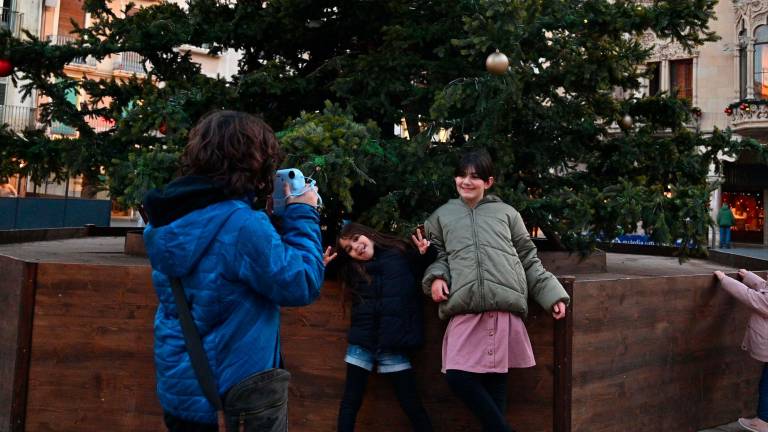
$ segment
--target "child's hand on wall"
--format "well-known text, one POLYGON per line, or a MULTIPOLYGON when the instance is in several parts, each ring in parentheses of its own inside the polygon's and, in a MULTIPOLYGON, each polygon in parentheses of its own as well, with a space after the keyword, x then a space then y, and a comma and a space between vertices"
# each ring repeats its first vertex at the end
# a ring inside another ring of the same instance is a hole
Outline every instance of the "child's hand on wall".
POLYGON ((553 305, 553 311, 552 316, 553 314, 554 319, 558 320, 564 318, 566 315, 566 306, 564 302, 561 301, 553 305))
POLYGON ((720 271, 715 271, 714 274, 720 282, 724 278, 725 276, 724 272, 720 271))

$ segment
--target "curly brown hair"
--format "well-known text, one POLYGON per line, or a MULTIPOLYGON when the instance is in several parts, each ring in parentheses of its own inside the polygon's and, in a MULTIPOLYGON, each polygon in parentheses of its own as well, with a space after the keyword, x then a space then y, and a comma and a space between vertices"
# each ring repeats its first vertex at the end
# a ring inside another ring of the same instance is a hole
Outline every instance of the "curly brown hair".
POLYGON ((283 153, 271 127, 259 118, 245 112, 222 110, 211 112, 202 117, 190 133, 188 143, 181 157, 181 174, 187 176, 195 175, 209 177, 221 186, 228 196, 242 196, 254 193, 258 196, 262 197, 271 193, 273 179, 276 168, 282 160, 283 153))

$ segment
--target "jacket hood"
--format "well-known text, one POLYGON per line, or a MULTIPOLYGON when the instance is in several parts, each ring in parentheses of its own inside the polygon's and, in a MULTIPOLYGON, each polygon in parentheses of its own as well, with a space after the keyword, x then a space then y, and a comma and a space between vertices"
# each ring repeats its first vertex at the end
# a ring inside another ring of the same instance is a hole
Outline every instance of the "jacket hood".
POLYGON ((184 176, 176 179, 163 188, 152 190, 145 195, 143 206, 149 218, 149 222, 157 228, 168 224, 195 210, 200 209, 217 202, 224 201, 228 198, 222 189, 208 177, 198 176, 184 176))
POLYGON ((206 177, 182 177, 172 182, 163 189, 153 190, 145 197, 144 205, 150 220, 144 232, 145 245, 152 267, 170 276, 182 276, 189 273, 214 239, 221 228, 236 210, 249 207, 244 201, 228 199, 221 189, 206 177))

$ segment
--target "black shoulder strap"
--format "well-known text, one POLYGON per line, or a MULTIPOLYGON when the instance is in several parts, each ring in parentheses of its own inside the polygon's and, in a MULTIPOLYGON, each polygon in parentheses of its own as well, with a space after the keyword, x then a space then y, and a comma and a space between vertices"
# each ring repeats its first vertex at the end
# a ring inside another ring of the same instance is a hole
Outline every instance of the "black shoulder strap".
POLYGON ((218 392, 216 382, 208 360, 206 356, 198 330, 193 321, 184 292, 183 287, 179 278, 170 278, 176 305, 187 349, 193 369, 202 389, 204 395, 209 402, 214 406, 217 411, 219 426, 219 431, 225 431, 222 400, 218 392))

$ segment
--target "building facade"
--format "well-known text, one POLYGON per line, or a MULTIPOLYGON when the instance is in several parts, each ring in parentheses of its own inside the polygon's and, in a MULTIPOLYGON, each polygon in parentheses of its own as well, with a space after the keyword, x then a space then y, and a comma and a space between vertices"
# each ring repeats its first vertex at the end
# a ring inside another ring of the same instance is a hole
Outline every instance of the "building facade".
MULTIPOLYGON (((643 44, 653 50, 646 67, 651 72, 641 88, 642 94, 651 95, 661 92, 672 92, 689 99, 699 115, 695 119, 695 127, 707 136, 716 128, 723 130, 730 127, 736 139, 752 138, 768 145, 768 0, 733 0, 719 2, 716 7, 717 20, 710 21, 710 28, 720 36, 720 40, 708 43, 689 51, 678 44, 656 38, 651 32, 643 36, 643 44)), ((724 201, 731 206, 735 217, 735 224, 732 231, 733 241, 738 242, 768 245, 768 232, 765 225, 765 198, 768 194, 768 169, 755 155, 746 153, 734 159, 723 158, 722 170, 716 174, 713 166, 710 179, 721 185, 712 195, 710 204, 713 218, 724 201)), ((718 232, 715 228, 710 235, 711 245, 716 245, 718 232)), ((637 1, 641 4, 650 1, 637 1)))
MULTIPOLYGON (((83 0, 0 0, 3 5, 2 24, 13 25, 21 35, 22 28, 54 44, 66 44, 75 40, 74 23, 86 29, 91 23, 91 17, 83 9, 83 0)), ((99 62, 92 58, 76 58, 65 66, 64 73, 77 80, 84 76, 90 79, 127 79, 134 75, 143 76, 152 66, 136 52, 124 52, 110 56, 99 62)), ((0 81, 0 101, 5 101, 0 110, 4 120, 13 130, 20 131, 28 127, 41 127, 36 120, 36 106, 45 101, 34 96, 22 102, 20 90, 12 86, 11 81, 6 78, 0 81)), ((180 46, 178 50, 190 52, 193 60, 201 65, 201 72, 209 76, 222 76, 228 78, 237 73, 240 54, 230 49, 218 55, 209 55, 207 49, 190 46, 180 46)), ((14 177, 8 183, 17 190, 19 195, 80 197, 83 190, 81 177, 73 177, 62 183, 50 182, 35 184, 23 178, 14 177)), ((117 16, 121 16, 129 3, 134 3, 136 9, 158 4, 161 0, 114 0, 108 3, 117 16)), ((73 127, 55 122, 45 130, 52 137, 75 137, 77 132, 73 127)), ((114 122, 103 118, 93 118, 88 121, 97 133, 114 127, 114 122)), ((72 103, 76 106, 88 96, 83 93, 74 93, 70 95, 72 103)), ((181 0, 171 1, 185 8, 185 2, 181 0)), ((100 192, 98 198, 109 198, 105 193, 100 192)))

